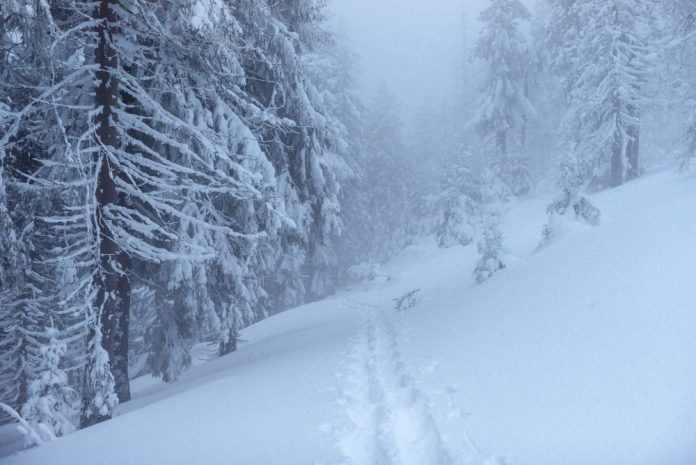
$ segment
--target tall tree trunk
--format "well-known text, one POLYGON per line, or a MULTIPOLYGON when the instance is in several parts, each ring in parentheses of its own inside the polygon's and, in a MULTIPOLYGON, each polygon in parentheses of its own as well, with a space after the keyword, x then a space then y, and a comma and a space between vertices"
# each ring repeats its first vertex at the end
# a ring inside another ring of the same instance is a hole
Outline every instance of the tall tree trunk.
POLYGON ((110 359, 112 373, 114 377, 115 385, 115 390, 120 403, 129 401, 131 397, 128 371, 130 307, 130 278, 129 273, 131 266, 131 260, 129 255, 124 252, 120 252, 117 258, 117 262, 121 271, 119 274, 117 284, 117 294, 119 298, 119 308, 117 314, 115 323, 113 352, 110 359))
POLYGON ((609 182, 611 187, 617 187, 623 184, 624 180, 624 146, 620 131, 616 128, 611 147, 610 174, 610 178, 609 182))
POLYGON ((105 215, 111 205, 119 204, 118 190, 115 181, 118 175, 116 167, 112 166, 108 156, 109 150, 118 148, 120 143, 115 124, 116 116, 113 111, 118 101, 119 83, 114 71, 118 65, 117 55, 112 43, 113 36, 117 33, 116 18, 112 0, 101 0, 95 12, 95 18, 101 21, 97 29, 99 43, 95 51, 96 64, 100 67, 95 76, 99 83, 95 95, 95 105, 102 110, 97 117, 97 138, 102 147, 97 155, 100 168, 98 175, 96 191, 97 210, 96 214, 99 254, 99 270, 95 278, 97 289, 96 311, 100 314, 102 330, 102 344, 109 356, 111 369, 116 385, 116 392, 121 402, 129 400, 130 396, 128 377, 128 332, 130 297, 130 284, 128 274, 131 260, 126 253, 119 250, 105 215))
POLYGON ((507 131, 503 129, 498 129, 496 132, 496 137, 495 142, 496 146, 496 150, 499 160, 497 161, 501 161, 505 159, 507 155, 507 131))
POLYGON ((625 152, 626 146, 622 129, 625 123, 621 119, 621 111, 622 106, 617 96, 614 96, 613 103, 613 109, 615 121, 613 136, 611 143, 609 183, 612 188, 617 187, 623 184, 625 176, 625 152))
MULTIPOLYGON (((640 122, 631 126, 628 131, 629 140, 627 146, 627 168, 626 179, 636 179, 640 174, 640 122)), ((631 107, 630 111, 637 120, 640 121, 640 116, 636 108, 631 107)))
MULTIPOLYGON (((19 412, 28 399, 28 387, 30 380, 27 374, 27 364, 29 357, 28 344, 26 336, 22 337, 20 345, 17 350, 19 351, 19 361, 25 365, 16 368, 19 375, 17 379, 17 395, 15 405, 11 405, 19 412)), ((21 317, 24 321, 19 322, 22 328, 26 328, 30 327, 25 315, 21 317)))
MULTIPOLYGON (((522 122, 520 132, 520 145, 523 149, 526 146, 528 125, 529 123, 526 113, 522 118, 522 122)), ((523 91, 525 99, 529 99, 529 71, 525 72, 523 91)))

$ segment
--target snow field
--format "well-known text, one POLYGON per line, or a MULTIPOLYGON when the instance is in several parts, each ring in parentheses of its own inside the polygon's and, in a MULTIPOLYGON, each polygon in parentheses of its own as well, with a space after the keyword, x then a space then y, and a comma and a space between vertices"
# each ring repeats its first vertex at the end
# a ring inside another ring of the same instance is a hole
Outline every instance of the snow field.
POLYGON ((37 448, 0 459, 3 465, 159 464, 320 465, 598 465, 692 465, 696 460, 696 294, 694 279, 696 223, 690 213, 696 203, 696 185, 693 178, 659 172, 592 198, 604 213, 600 227, 573 229, 544 249, 537 249, 547 199, 539 198, 514 202, 504 217, 508 267, 483 284, 474 287, 471 273, 477 258, 475 247, 440 249, 430 239, 410 247, 381 270, 377 278, 326 300, 293 309, 248 328, 243 335, 245 341, 236 353, 195 366, 172 386, 146 379, 134 382, 134 400, 120 407, 117 418, 37 448), (416 307, 401 313, 394 312, 392 299, 419 287, 416 307))

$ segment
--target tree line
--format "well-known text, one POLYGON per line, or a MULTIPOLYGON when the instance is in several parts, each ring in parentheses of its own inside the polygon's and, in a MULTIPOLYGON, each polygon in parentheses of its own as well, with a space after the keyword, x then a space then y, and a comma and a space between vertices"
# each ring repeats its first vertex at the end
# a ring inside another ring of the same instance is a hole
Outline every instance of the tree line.
POLYGON ((508 199, 527 195, 539 184, 553 179, 558 195, 548 207, 548 223, 544 226, 541 246, 555 240, 573 221, 597 226, 602 214, 586 194, 620 186, 642 175, 650 164, 666 162, 687 169, 695 154, 693 113, 694 45, 696 6, 691 1, 673 0, 658 2, 646 0, 539 0, 533 13, 521 0, 490 0, 478 17, 480 28, 466 53, 464 86, 458 99, 462 108, 449 109, 439 119, 445 126, 451 119, 459 129, 450 129, 450 148, 437 147, 444 153, 434 208, 436 215, 435 230, 441 247, 476 242, 481 256, 473 274, 480 283, 504 267, 504 239, 500 231, 500 218, 508 199))

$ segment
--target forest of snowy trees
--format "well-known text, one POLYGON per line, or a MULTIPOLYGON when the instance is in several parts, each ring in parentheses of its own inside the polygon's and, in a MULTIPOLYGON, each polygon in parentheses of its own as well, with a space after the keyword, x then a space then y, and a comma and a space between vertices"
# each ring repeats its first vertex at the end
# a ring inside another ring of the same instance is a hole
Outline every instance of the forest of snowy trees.
POLYGON ((411 125, 402 119, 397 99, 385 81, 370 100, 361 98, 356 85, 357 59, 351 52, 350 39, 334 34, 323 0, 107 0, 76 2, 69 0, 1 0, 0 9, 0 420, 20 422, 30 442, 40 443, 110 418, 117 404, 130 401, 130 380, 148 373, 173 383, 191 364, 194 344, 214 344, 219 357, 234 351, 245 327, 280 311, 324 297, 359 280, 374 278, 377 268, 418 237, 434 235, 440 247, 475 246, 480 258, 472 274, 481 283, 506 267, 500 217, 508 202, 544 188, 557 192, 539 243, 550 244, 572 221, 598 225, 602 214, 586 194, 616 187, 640 176, 653 164, 667 160, 676 169, 688 169, 696 153, 696 3, 690 0, 540 0, 534 8, 520 0, 487 0, 476 31, 463 31, 461 86, 448 102, 430 102, 411 125))

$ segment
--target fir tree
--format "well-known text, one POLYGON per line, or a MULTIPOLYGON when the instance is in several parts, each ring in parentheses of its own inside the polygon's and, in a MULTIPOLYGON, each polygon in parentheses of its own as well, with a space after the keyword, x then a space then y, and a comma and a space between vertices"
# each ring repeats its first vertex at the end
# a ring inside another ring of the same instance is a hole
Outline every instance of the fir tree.
POLYGON ((500 255, 502 250, 503 238, 498 228, 497 218, 491 216, 485 221, 482 236, 477 245, 478 252, 481 256, 477 263, 473 274, 477 283, 481 283, 487 280, 497 272, 505 268, 505 264, 503 263, 500 255))
POLYGON ((688 0, 674 0, 661 4, 666 17, 663 26, 663 40, 668 41, 669 45, 664 52, 661 60, 663 67, 663 73, 660 77, 660 89, 665 89, 664 81, 670 82, 669 89, 673 92, 671 105, 679 107, 681 103, 686 103, 685 114, 686 123, 682 127, 683 132, 678 142, 678 163, 681 170, 690 169, 696 156, 696 107, 694 103, 696 95, 696 88, 693 84, 694 72, 694 61, 696 57, 696 48, 693 43, 696 36, 696 6, 688 0))
POLYGON ((264 118, 252 121, 256 124, 254 132, 275 169, 277 191, 289 220, 282 223, 277 235, 273 258, 263 257, 262 261, 277 263, 267 278, 267 287, 275 308, 283 308, 324 293, 329 284, 317 280, 334 261, 332 244, 342 228, 338 198, 341 184, 333 171, 336 165, 336 152, 342 141, 335 140, 334 122, 322 103, 321 95, 308 77, 308 56, 315 52, 316 42, 329 39, 320 26, 322 19, 322 3, 309 0, 296 0, 289 2, 273 2, 270 7, 263 2, 246 0, 238 7, 239 20, 245 33, 244 39, 257 47, 242 54, 242 63, 247 75, 244 90, 265 108, 264 118))
POLYGON ((450 247, 457 244, 466 246, 472 243, 474 231, 479 213, 479 187, 474 175, 473 165, 473 153, 464 150, 463 153, 448 157, 442 169, 441 182, 442 192, 438 198, 436 207, 438 219, 435 230, 439 245, 443 247, 450 247))
POLYGON ((81 388, 81 394, 80 427, 83 428, 111 418, 114 409, 119 401, 115 388, 115 382, 111 370, 108 354, 102 345, 102 331, 100 327, 100 320, 96 314, 92 314, 89 329, 89 336, 86 353, 87 358, 84 370, 84 377, 81 388))
POLYGON ((528 98, 526 77, 531 66, 531 58, 526 46, 525 41, 518 29, 520 21, 529 21, 531 16, 526 7, 518 0, 491 0, 490 4, 481 14, 480 19, 483 25, 475 50, 475 55, 485 63, 485 71, 481 91, 481 101, 474 119, 479 132, 484 141, 492 146, 492 156, 489 161, 489 165, 508 186, 513 193, 522 194, 529 190, 530 185, 525 163, 517 156, 513 156, 512 137, 513 131, 523 131, 527 123, 527 119, 537 113, 528 98))
POLYGON ((480 256, 473 273, 476 282, 481 283, 488 279, 497 272, 505 268, 502 255, 503 251, 503 236, 500 230, 501 204, 501 191, 505 187, 500 185, 499 178, 487 168, 482 174, 479 194, 480 198, 480 223, 481 237, 477 244, 477 249, 480 256))
POLYGON ((588 198, 581 193, 582 182, 581 184, 582 174, 575 171, 576 167, 572 164, 567 164, 562 167, 562 175, 558 184, 562 192, 547 208, 549 220, 542 230, 543 237, 541 245, 546 245, 552 242, 562 233, 566 226, 564 223, 569 220, 586 224, 592 226, 597 226, 601 219, 601 212, 588 198))
POLYGON ((648 5, 642 0, 620 1, 593 1, 582 2, 558 2, 554 11, 561 21, 550 20, 555 29, 562 25, 568 29, 553 33, 560 39, 554 59, 554 68, 564 74, 569 110, 562 127, 562 137, 567 155, 563 163, 576 165, 576 170, 585 180, 590 180, 595 188, 619 186, 627 179, 635 178, 640 172, 640 129, 641 113, 647 102, 645 81, 651 64, 646 32, 650 19, 648 5))
POLYGON ((76 398, 76 392, 68 386, 67 376, 60 366, 61 358, 66 354, 67 346, 56 339, 58 331, 52 328, 45 330, 45 336, 48 340, 47 344, 43 345, 40 350, 40 370, 37 378, 30 382, 27 402, 22 405, 21 412, 22 416, 32 428, 42 436, 42 440, 47 441, 72 432, 75 428, 71 421, 74 412, 72 404, 76 398))
POLYGON ((217 342, 220 355, 234 351, 243 328, 274 311, 332 291, 338 274, 337 240, 342 228, 340 198, 342 184, 352 172, 343 159, 351 154, 347 138, 354 138, 357 116, 351 129, 340 120, 355 102, 329 72, 319 71, 334 43, 323 27, 323 2, 244 0, 236 3, 185 1, 167 5, 139 0, 78 3, 62 0, 39 2, 17 0, 0 6, 8 34, 3 33, 0 97, 0 166, 12 168, 1 172, 0 195, 12 186, 11 200, 0 197, 2 322, 0 346, 13 349, 0 368, 0 394, 16 407, 26 401, 28 384, 39 369, 39 344, 32 340, 53 320, 58 344, 65 344, 64 362, 82 398, 81 426, 107 419, 118 401, 129 400, 130 354, 138 356, 135 365, 173 381, 190 363, 190 347, 198 341, 217 342))
POLYGON ((19 411, 28 398, 28 383, 35 376, 33 371, 36 367, 37 347, 35 336, 42 317, 30 295, 26 294, 26 275, 29 265, 23 247, 18 239, 12 219, 9 214, 6 191, 4 187, 5 176, 0 157, 0 336, 0 400, 19 411))

